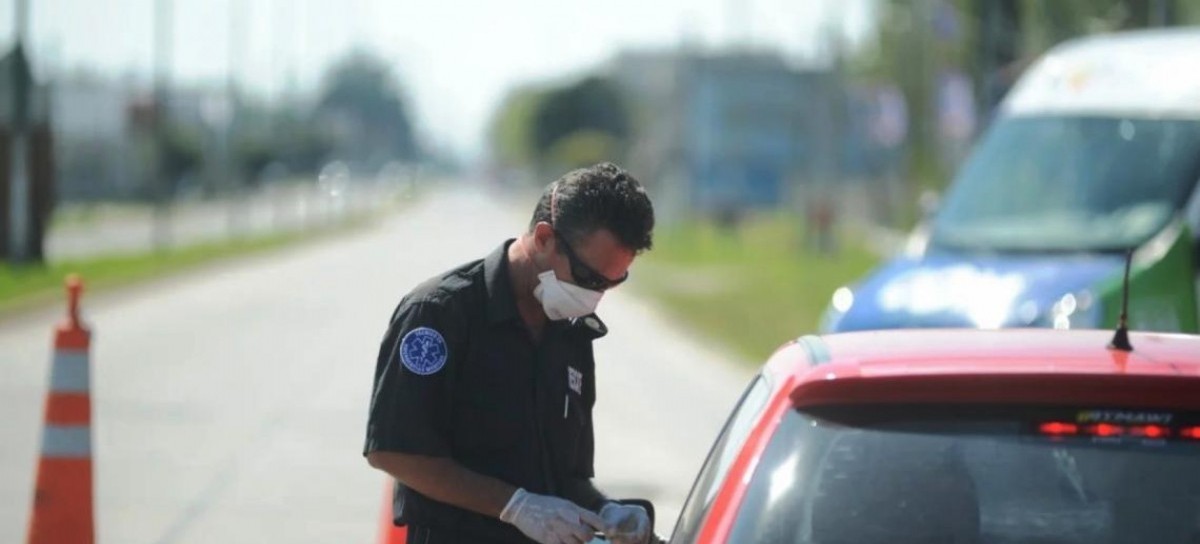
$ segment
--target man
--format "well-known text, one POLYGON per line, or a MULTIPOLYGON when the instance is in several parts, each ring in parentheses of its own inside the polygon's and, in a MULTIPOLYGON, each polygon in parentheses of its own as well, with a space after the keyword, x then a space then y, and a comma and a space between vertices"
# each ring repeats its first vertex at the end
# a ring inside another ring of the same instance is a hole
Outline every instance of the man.
POLYGON ((607 333, 606 327, 593 313, 604 292, 624 282, 636 255, 652 246, 653 208, 641 184, 619 167, 606 163, 570 172, 547 187, 536 206, 528 231, 482 258, 420 284, 400 302, 382 343, 376 369, 364 454, 370 464, 398 480, 393 509, 398 522, 408 524, 409 543, 505 543, 576 544, 590 541, 599 532, 618 544, 643 544, 651 538, 649 516, 643 508, 611 501, 593 486, 593 432, 591 412, 595 397, 594 365, 591 342, 607 333))

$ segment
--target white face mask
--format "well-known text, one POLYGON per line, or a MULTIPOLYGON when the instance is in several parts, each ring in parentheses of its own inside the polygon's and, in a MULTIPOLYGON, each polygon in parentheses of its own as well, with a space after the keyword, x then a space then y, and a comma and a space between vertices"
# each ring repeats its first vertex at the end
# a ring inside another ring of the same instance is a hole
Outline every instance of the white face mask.
POLYGON ((560 281, 552 269, 538 274, 539 285, 534 289, 534 295, 541 303, 547 316, 552 320, 572 319, 588 315, 594 312, 603 294, 602 292, 585 289, 576 285, 560 281))

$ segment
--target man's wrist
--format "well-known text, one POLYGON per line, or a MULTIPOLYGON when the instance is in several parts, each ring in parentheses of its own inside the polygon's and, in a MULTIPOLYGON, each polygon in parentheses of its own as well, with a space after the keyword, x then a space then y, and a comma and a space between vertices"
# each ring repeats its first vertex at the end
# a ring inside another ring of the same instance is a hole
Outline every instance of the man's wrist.
POLYGON ((513 493, 501 511, 498 517, 502 521, 510 523, 517 514, 520 508, 520 504, 527 494, 529 493, 522 488, 517 488, 513 493))

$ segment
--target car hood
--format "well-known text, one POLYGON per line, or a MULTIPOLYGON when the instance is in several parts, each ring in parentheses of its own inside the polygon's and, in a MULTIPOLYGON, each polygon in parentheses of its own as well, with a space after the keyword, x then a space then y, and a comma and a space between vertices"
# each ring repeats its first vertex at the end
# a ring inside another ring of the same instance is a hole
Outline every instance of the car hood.
POLYGON ((1114 255, 1048 256, 963 256, 943 254, 930 254, 918 259, 906 258, 893 261, 875 272, 852 289, 853 301, 846 312, 826 322, 830 332, 895 328, 946 327, 993 328, 1047 324, 1044 317, 1063 296, 1087 291, 1104 279, 1120 274, 1124 259, 1114 255))

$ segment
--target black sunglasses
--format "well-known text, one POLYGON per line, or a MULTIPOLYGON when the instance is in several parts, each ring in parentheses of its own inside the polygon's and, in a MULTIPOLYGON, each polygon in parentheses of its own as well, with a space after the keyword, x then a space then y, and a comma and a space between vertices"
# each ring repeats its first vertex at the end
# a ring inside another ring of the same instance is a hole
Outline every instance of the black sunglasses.
POLYGON ((603 291, 620 285, 628 279, 629 275, 628 270, 620 279, 612 280, 599 273, 581 260, 564 238, 556 232, 555 236, 568 259, 573 280, 575 284, 582 288, 597 291, 603 291))

